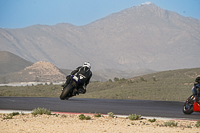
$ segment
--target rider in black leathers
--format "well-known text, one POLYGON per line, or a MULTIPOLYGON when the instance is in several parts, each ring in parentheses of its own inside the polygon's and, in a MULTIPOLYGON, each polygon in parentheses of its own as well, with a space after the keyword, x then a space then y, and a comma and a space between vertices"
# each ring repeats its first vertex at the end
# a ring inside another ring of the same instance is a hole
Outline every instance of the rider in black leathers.
POLYGON ((66 78, 66 80, 65 84, 62 85, 62 87, 64 87, 68 85, 71 79, 71 75, 75 75, 76 76, 80 79, 81 82, 78 85, 76 89, 74 89, 73 95, 75 96, 77 94, 82 93, 80 94, 85 94, 86 92, 86 87, 89 83, 92 76, 92 73, 90 69, 91 69, 91 64, 88 62, 86 62, 82 65, 84 66, 80 66, 78 67, 73 71, 72 71, 70 76, 69 74, 66 78))
POLYGON ((197 101, 200 105, 200 90, 198 92, 197 91, 198 87, 200 89, 200 81, 200 77, 198 77, 195 79, 194 88, 192 91, 194 92, 192 93, 198 96, 197 101))
POLYGON ((193 93, 196 94, 200 95, 200 92, 197 92, 197 88, 200 88, 200 77, 197 77, 195 80, 194 86, 193 93))

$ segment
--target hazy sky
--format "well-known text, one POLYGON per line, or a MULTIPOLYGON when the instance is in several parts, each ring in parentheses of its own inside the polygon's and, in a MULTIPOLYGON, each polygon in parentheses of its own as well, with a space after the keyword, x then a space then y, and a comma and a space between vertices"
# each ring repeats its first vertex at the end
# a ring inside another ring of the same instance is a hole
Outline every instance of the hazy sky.
POLYGON ((166 10, 174 11, 186 17, 192 17, 200 20, 200 0, 141 0, 0 0, 0 28, 21 28, 37 24, 46 25, 54 25, 58 23, 70 23, 78 26, 87 24, 96 20, 104 17, 110 14, 129 8, 133 6, 137 6, 141 4, 146 2, 150 2, 155 4, 160 7, 166 10))

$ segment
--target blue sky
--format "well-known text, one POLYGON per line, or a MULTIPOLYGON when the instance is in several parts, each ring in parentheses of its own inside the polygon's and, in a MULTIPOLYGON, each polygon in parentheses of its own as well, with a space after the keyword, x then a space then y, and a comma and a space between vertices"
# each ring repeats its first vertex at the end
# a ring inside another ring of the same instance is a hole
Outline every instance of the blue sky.
POLYGON ((87 24, 92 22, 98 19, 105 17, 110 14, 129 8, 133 6, 137 6, 141 4, 146 2, 150 2, 155 4, 160 7, 166 10, 174 11, 186 17, 192 17, 200 20, 200 0, 0 0, 0 28, 22 28, 33 25, 37 24, 46 25, 54 25, 58 23, 68 23, 79 26, 87 24))

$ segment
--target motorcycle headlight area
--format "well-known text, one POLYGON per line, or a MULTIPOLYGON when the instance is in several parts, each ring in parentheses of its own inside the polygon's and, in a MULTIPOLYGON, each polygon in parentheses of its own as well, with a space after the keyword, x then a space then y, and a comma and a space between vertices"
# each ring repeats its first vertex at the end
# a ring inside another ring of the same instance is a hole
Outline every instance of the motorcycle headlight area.
POLYGON ((73 79, 78 82, 79 80, 77 76, 73 76, 73 79))

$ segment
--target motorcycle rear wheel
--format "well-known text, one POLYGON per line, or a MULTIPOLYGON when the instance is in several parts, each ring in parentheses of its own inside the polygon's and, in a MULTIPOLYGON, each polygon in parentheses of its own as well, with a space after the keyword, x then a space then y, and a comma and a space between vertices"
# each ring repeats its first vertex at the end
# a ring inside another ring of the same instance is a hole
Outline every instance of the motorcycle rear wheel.
POLYGON ((67 99, 68 101, 68 98, 67 97, 71 90, 72 90, 73 86, 70 84, 69 84, 65 87, 64 87, 62 92, 60 96, 60 99, 63 100, 67 99))
POLYGON ((189 114, 193 113, 194 97, 194 95, 191 95, 186 101, 183 107, 183 113, 185 114, 189 114))

